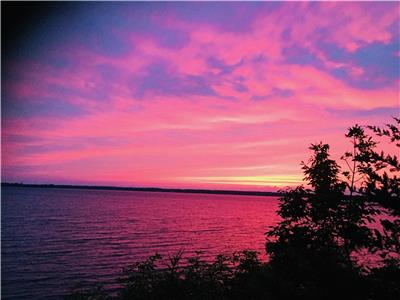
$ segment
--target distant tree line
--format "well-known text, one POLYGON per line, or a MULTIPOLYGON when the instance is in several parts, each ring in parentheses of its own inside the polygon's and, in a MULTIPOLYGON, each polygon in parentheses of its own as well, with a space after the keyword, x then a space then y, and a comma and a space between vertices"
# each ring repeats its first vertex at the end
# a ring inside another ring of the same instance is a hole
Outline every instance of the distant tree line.
POLYGON ((204 194, 211 194, 234 195, 240 195, 263 196, 279 196, 282 194, 275 192, 252 191, 234 190, 221 190, 199 189, 191 189, 169 188, 145 187, 129 187, 107 186, 80 185, 72 185, 50 184, 38 184, 16 183, 2 182, 1 185, 3 187, 25 187, 29 188, 68 189, 76 189, 99 190, 109 190, 132 191, 146 192, 181 193, 204 194))
POLYGON ((269 258, 268 262, 261 261, 255 251, 241 251, 228 256, 218 255, 213 262, 202 261, 200 253, 184 261, 181 251, 171 258, 164 259, 158 254, 124 269, 119 281, 122 288, 115 294, 111 295, 101 287, 88 288, 76 287, 65 299, 336 299, 400 299, 400 164, 397 156, 379 150, 378 138, 383 143, 388 143, 396 149, 400 149, 399 119, 395 118, 393 122, 383 127, 355 125, 348 130, 346 137, 351 141, 352 149, 341 157, 345 170, 329 156, 329 145, 321 143, 311 145, 312 157, 306 162, 301 162, 306 184, 285 190, 281 198, 278 213, 282 220, 267 231, 266 251, 269 258), (364 258, 376 258, 372 266, 361 263, 364 258))

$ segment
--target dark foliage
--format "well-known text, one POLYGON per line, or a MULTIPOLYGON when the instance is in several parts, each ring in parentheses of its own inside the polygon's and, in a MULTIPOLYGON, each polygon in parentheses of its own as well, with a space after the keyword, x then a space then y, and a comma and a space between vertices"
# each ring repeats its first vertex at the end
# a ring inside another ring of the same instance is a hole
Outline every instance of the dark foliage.
POLYGON ((242 251, 229 256, 218 255, 213 262, 202 261, 201 252, 188 259, 182 259, 182 252, 166 260, 158 254, 124 269, 120 281, 121 289, 117 295, 107 296, 102 289, 91 290, 79 289, 70 295, 68 299, 206 299, 400 299, 400 218, 400 192, 400 165, 397 156, 378 151, 379 144, 367 131, 381 139, 385 138, 395 147, 400 147, 399 119, 394 118, 395 124, 388 124, 384 129, 374 126, 363 127, 356 125, 350 128, 345 136, 350 139, 353 150, 343 155, 342 159, 348 169, 344 171, 329 155, 329 145, 321 143, 309 146, 313 154, 307 163, 301 162, 307 185, 285 190, 281 198, 278 213, 282 220, 267 232, 266 250, 269 257, 269 262, 262 262, 254 251, 242 251), (372 268, 361 263, 361 258, 370 257, 379 257, 372 268), (380 221, 376 223, 377 216, 380 221))
POLYGON ((379 143, 374 141, 373 137, 367 134, 365 129, 369 129, 374 134, 381 138, 383 143, 390 143, 400 154, 400 133, 399 129, 400 119, 394 117, 394 124, 386 124, 385 128, 381 128, 376 126, 368 126, 364 128, 357 125, 350 128, 346 136, 353 139, 353 154, 347 152, 347 157, 352 159, 354 164, 353 173, 358 175, 361 179, 358 188, 354 185, 354 189, 367 202, 373 204, 383 212, 391 217, 380 221, 382 230, 374 230, 375 244, 374 250, 379 252, 383 258, 390 257, 393 253, 400 254, 400 162, 397 156, 386 153, 378 149, 379 143))
POLYGON ((78 284, 71 288, 70 294, 64 297, 65 300, 89 300, 87 299, 96 300, 105 300, 110 299, 110 297, 103 287, 98 285, 94 286, 89 286, 89 287, 82 284, 78 284))

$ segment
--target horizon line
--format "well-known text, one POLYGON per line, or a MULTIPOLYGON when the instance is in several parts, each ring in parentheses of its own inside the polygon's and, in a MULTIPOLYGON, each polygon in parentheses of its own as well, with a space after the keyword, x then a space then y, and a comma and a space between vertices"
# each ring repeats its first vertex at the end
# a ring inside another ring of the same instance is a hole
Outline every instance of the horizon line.
POLYGON ((150 187, 133 187, 121 186, 87 185, 61 184, 49 184, 45 183, 37 184, 25 183, 21 183, 1 182, 1 187, 8 186, 22 187, 43 188, 50 188, 73 189, 102 190, 111 190, 132 191, 155 192, 185 193, 206 194, 217 194, 238 195, 261 196, 281 196, 283 193, 277 191, 275 192, 260 191, 242 190, 209 189, 183 188, 172 188, 150 187))

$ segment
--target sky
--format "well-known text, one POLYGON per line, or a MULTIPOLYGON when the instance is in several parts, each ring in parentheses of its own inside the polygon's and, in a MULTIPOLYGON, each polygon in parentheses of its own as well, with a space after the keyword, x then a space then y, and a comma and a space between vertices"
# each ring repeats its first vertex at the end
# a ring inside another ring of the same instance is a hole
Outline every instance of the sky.
POLYGON ((399 116, 400 96, 399 2, 321 2, 317 3, 295 2, 226 2, 210 3, 180 2, 76 3, 58 4, 14 4, 2 5, 2 14, 10 16, 2 26, 2 168, 2 181, 32 183, 94 184, 99 185, 272 190, 301 183, 303 177, 300 162, 311 156, 307 146, 321 141, 330 144, 333 157, 337 158, 352 147, 344 135, 348 127, 357 123, 380 125, 390 122, 392 116, 399 116))

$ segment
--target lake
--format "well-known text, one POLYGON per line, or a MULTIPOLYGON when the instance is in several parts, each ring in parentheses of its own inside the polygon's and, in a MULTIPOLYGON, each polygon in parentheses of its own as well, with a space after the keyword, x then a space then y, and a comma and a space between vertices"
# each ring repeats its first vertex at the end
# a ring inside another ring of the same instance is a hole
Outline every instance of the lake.
POLYGON ((219 253, 231 253, 236 250, 250 249, 259 251, 264 255, 265 234, 269 226, 275 224, 278 219, 276 212, 278 205, 278 197, 147 192, 65 189, 30 188, 24 187, 3 187, 1 204, 2 248, 1 268, 2 282, 2 299, 59 299, 77 282, 103 282, 111 285, 119 275, 122 268, 157 252, 164 255, 171 255, 182 249, 187 256, 198 250, 202 250, 206 259, 210 259, 219 253))

